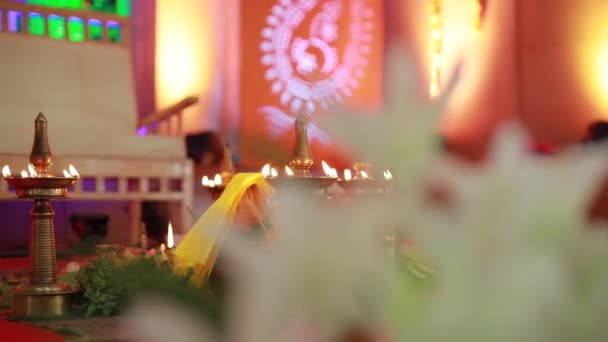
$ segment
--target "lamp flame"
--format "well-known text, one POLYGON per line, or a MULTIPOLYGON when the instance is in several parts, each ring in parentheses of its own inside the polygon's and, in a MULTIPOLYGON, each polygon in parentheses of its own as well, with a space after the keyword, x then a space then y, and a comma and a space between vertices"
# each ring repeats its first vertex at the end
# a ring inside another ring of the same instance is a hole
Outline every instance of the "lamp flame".
POLYGON ((70 174, 74 177, 77 178, 81 177, 80 176, 79 173, 75 167, 71 164, 70 164, 68 169, 70 174))
POLYGON ((324 161, 322 161, 322 165, 323 171, 326 176, 326 177, 333 178, 338 178, 338 174, 336 169, 331 167, 324 161))
POLYGON ((222 178, 220 174, 216 174, 214 177, 214 181, 215 185, 220 186, 224 183, 223 182, 222 178))
POLYGON ((68 178, 72 178, 73 177, 67 170, 63 169, 63 173, 64 177, 68 178))
POLYGON ((37 176, 37 172, 35 170, 34 166, 32 164, 28 164, 28 168, 29 176, 31 177, 35 177, 37 176))
POLYGON ((324 173, 327 177, 331 177, 332 173, 332 168, 324 161, 322 161, 322 168, 324 173))
POLYGON ((170 249, 174 247, 174 239, 172 223, 170 221, 168 226, 167 241, 167 247, 170 249))
POLYGON ((208 183, 208 187, 213 188, 217 185, 216 184, 214 180, 209 180, 208 183))
POLYGON ((271 176, 271 170, 270 163, 269 165, 268 163, 264 165, 261 171, 264 178, 267 178, 271 176))
POLYGON ((271 173, 271 177, 274 178, 278 177, 278 173, 276 169, 275 168, 271 168, 270 173, 271 173))
POLYGON ((6 165, 2 168, 2 174, 4 178, 9 177, 11 176, 11 172, 9 167, 10 166, 6 165))
POLYGON ((208 186, 209 184, 209 178, 207 176, 203 176, 201 180, 201 184, 204 186, 208 186))
POLYGON ((393 179, 393 177, 390 171, 389 170, 385 170, 383 174, 384 174, 384 178, 387 180, 389 180, 393 179))
POLYGON ((21 177, 24 178, 28 178, 28 174, 27 171, 23 170, 21 172, 21 177))
POLYGON ((369 175, 366 173, 368 172, 362 171, 360 173, 362 179, 369 179, 369 175))
POLYGON ((285 169, 284 167, 286 175, 290 177, 293 176, 294 176, 294 174, 292 170, 287 166, 285 166, 285 169))
POLYGON ((350 169, 345 169, 344 172, 344 180, 348 181, 352 180, 352 173, 350 169))

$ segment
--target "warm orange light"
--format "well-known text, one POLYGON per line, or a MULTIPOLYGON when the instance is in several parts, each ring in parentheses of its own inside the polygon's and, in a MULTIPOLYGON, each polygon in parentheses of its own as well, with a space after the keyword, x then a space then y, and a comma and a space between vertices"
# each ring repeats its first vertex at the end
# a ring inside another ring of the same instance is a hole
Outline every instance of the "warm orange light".
POLYGON ((368 179, 370 178, 367 172, 363 171, 362 170, 360 174, 362 179, 368 179))
POLYGON ((63 169, 63 176, 66 178, 73 178, 73 177, 67 170, 63 169))
POLYGON ((582 2, 570 16, 565 18, 568 22, 569 31, 573 32, 570 36, 568 44, 575 60, 574 68, 577 74, 578 85, 583 91, 583 95, 589 105, 586 114, 598 117, 608 118, 608 34, 608 2, 582 2))
MULTIPOLYGON (((155 82, 157 103, 160 108, 168 106, 190 95, 199 95, 204 96, 210 93, 215 69, 214 65, 217 53, 214 28, 216 24, 214 18, 215 2, 211 1, 189 0, 156 0, 156 45, 155 82)), ((188 129, 199 124, 200 118, 195 110, 185 112, 184 128, 188 129)))
POLYGON ((201 180, 201 184, 204 186, 208 186, 209 184, 209 180, 208 176, 203 176, 201 180))
POLYGON ((28 178, 28 174, 27 171, 23 170, 21 172, 21 177, 24 178, 28 178))
POLYGON ((294 176, 294 174, 292 170, 287 166, 285 166, 285 169, 284 167, 286 175, 290 177, 293 176, 294 176))
POLYGON ((215 185, 220 186, 221 186, 223 182, 222 178, 220 174, 216 174, 214 177, 213 182, 214 180, 215 185))
POLYGON ((475 32, 479 31, 481 27, 482 17, 481 18, 482 12, 482 5, 480 1, 481 0, 471 0, 471 7, 473 18, 473 24, 474 32, 475 32))
POLYGON ((442 65, 443 35, 442 11, 441 0, 431 0, 430 3, 430 62, 430 77, 429 94, 432 99, 438 96, 440 92, 441 72, 442 65))
POLYGON ((388 180, 394 179, 393 178, 393 177, 390 171, 389 170, 385 170, 383 174, 385 179, 388 180))
POLYGON ((481 14, 482 8, 480 0, 462 0, 469 1, 470 6, 463 6, 462 1, 429 0, 430 11, 429 16, 429 34, 428 38, 429 58, 429 94, 431 98, 437 97, 441 92, 443 80, 451 71, 464 55, 466 50, 471 48, 470 44, 474 41, 481 26, 481 14))

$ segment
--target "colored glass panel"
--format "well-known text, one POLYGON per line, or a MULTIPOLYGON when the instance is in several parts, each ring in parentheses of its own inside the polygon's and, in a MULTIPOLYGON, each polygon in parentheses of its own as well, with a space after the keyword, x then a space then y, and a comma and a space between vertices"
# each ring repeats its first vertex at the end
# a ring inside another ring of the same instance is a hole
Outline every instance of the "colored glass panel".
POLYGON ((50 15, 49 18, 48 22, 49 28, 49 36, 54 39, 64 39, 66 34, 65 25, 65 20, 63 17, 56 15, 50 15))
POLYGON ((103 29, 101 21, 96 19, 90 19, 88 22, 88 27, 89 31, 90 39, 95 40, 101 40, 103 36, 103 29))
POLYGON ((31 12, 33 13, 29 13, 29 33, 33 35, 40 36, 44 35, 45 31, 45 20, 43 16, 41 14, 31 12))
POLYGON ((25 0, 26 3, 34 5, 57 8, 82 9, 86 7, 94 11, 113 13, 125 17, 130 16, 131 0, 93 0, 89 6, 85 6, 84 0, 25 0))
POLYGON ((85 40, 85 26, 83 21, 81 18, 73 17, 68 18, 68 36, 70 41, 80 42, 85 40))
POLYGON ((116 3, 116 14, 120 16, 127 17, 130 15, 130 4, 131 0, 117 0, 116 3))
POLYGON ((8 26, 9 32, 22 32, 23 30, 23 14, 19 12, 15 11, 8 11, 8 26))
POLYGON ((121 29, 117 22, 108 22, 108 27, 107 25, 109 40, 112 42, 119 42, 121 39, 121 29))

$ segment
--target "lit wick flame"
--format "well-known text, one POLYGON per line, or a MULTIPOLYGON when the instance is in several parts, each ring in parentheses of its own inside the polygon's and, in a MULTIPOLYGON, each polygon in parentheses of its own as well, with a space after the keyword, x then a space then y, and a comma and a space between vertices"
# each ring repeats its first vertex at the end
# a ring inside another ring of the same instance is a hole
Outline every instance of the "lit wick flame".
POLYGON ((383 174, 385 179, 388 180, 394 179, 393 178, 393 177, 390 171, 389 170, 385 170, 383 174))
POLYGON ((222 184, 223 183, 222 178, 220 174, 216 174, 213 181, 215 186, 221 186, 222 184))
POLYGON ((345 169, 344 172, 344 180, 348 181, 352 180, 352 173, 350 169, 345 169))
POLYGON ((271 175, 271 167, 268 163, 264 165, 261 171, 262 174, 264 178, 269 178, 271 175))
POLYGON ((6 165, 2 168, 2 174, 4 178, 9 177, 11 176, 11 172, 9 167, 10 166, 6 165))
POLYGON ((170 249, 174 247, 174 239, 172 223, 170 221, 168 226, 167 241, 167 247, 170 249))
POLYGON ((292 170, 287 166, 285 166, 284 169, 287 176, 290 177, 294 176, 294 174, 292 170))
POLYGON ((326 177, 333 178, 338 178, 337 170, 335 168, 331 168, 325 161, 322 161, 322 167, 326 177))
POLYGON ((368 174, 366 173, 368 172, 362 171, 360 173, 362 179, 368 179, 370 178, 368 174))
POLYGON ((37 177, 38 175, 36 171, 35 170, 34 166, 32 164, 28 164, 28 168, 29 176, 32 177, 37 177))
POLYGON ((68 169, 70 174, 72 175, 72 177, 78 178, 80 177, 79 173, 75 167, 71 164, 70 164, 68 169))
POLYGON ((218 174, 213 178, 215 179, 209 179, 209 177, 208 176, 204 176, 202 177, 201 184, 205 187, 213 188, 222 184, 222 180, 220 175, 218 174))
POLYGON ((68 171, 64 169, 63 172, 64 177, 69 178, 73 178, 73 177, 68 171))
POLYGON ((27 171, 23 170, 21 172, 21 177, 24 178, 28 178, 28 174, 27 171))
POLYGON ((278 177, 278 173, 276 169, 271 167, 270 164, 266 163, 262 169, 262 174, 264 178, 274 178, 278 177))

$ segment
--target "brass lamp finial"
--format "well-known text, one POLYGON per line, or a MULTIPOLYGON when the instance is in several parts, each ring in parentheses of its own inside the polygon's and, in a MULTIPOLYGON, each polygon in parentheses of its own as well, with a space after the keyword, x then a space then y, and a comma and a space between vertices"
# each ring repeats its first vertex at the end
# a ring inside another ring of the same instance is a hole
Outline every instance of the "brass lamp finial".
POLYGON ((54 159, 48 140, 48 129, 47 131, 48 122, 43 113, 39 113, 35 121, 35 131, 34 140, 30 157, 30 161, 39 176, 44 177, 51 177, 49 169, 54 159))
POLYGON ((314 162, 308 139, 308 126, 310 119, 306 113, 302 112, 297 117, 294 124, 295 134, 295 146, 288 166, 293 170, 295 176, 306 177, 311 177, 310 170, 314 162))

